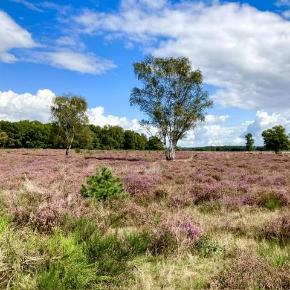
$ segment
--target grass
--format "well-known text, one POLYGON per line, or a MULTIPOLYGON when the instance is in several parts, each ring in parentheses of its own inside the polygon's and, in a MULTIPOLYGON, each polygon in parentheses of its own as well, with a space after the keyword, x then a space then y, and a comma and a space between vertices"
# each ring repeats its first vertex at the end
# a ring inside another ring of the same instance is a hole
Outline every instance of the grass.
POLYGON ((289 219, 290 160, 289 155, 229 153, 194 153, 178 152, 178 161, 166 163, 157 152, 90 152, 90 156, 82 151, 65 160, 58 151, 16 150, 9 154, 3 152, 0 175, 1 188, 0 195, 0 289, 7 289, 290 289, 290 226, 289 219), (96 170, 109 166, 113 170, 107 175, 94 175, 96 170), (83 184, 90 194, 80 193, 83 184), (92 175, 92 182, 87 183, 92 175))

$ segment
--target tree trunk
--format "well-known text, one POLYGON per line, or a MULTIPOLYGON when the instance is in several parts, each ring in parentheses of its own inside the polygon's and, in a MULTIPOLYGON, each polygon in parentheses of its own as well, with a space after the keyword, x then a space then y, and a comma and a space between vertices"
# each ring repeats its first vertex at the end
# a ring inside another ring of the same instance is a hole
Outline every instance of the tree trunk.
POLYGON ((66 155, 68 158, 70 151, 74 138, 74 133, 70 141, 70 142, 67 147, 66 150, 66 155))
POLYGON ((169 146, 171 147, 167 148, 165 153, 166 155, 166 160, 171 161, 175 160, 175 147, 173 146, 169 146))
POLYGON ((69 145, 66 149, 66 153, 65 153, 68 158, 70 151, 71 148, 71 145, 69 145))

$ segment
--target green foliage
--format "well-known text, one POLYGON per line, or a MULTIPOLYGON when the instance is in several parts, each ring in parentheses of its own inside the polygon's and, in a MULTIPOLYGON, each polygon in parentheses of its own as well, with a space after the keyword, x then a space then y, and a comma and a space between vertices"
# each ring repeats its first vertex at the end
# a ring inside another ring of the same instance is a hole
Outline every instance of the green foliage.
POLYGON ((260 245, 258 249, 258 253, 263 257, 269 261, 274 267, 279 268, 285 266, 287 266, 287 264, 290 264, 290 246, 289 244, 282 247, 278 244, 275 242, 271 241, 269 242, 265 242, 260 245))
POLYGON ((40 289, 86 289, 91 287, 94 283, 96 279, 96 273, 97 269, 95 264, 88 261, 86 254, 83 250, 82 246, 77 243, 75 238, 71 235, 66 237, 59 233, 55 233, 47 242, 44 249, 50 257, 58 257, 54 260, 51 260, 48 267, 38 272, 37 277, 37 284, 40 289))
POLYGON ((270 210, 275 210, 282 207, 284 204, 284 203, 280 196, 277 195, 272 193, 273 192, 270 192, 264 196, 263 197, 261 201, 261 205, 270 210))
MULTIPOLYGON (((47 124, 43 124, 37 121, 22 121, 16 122, 0 121, 0 147, 13 148, 66 148, 66 144, 63 135, 62 131, 56 123, 47 124)), ((83 126, 81 130, 77 130, 71 145, 72 148, 89 149, 124 149, 143 150, 147 148, 147 139, 145 135, 132 131, 124 129, 118 126, 106 126, 102 128, 94 125, 87 126, 83 126)))
POLYGON ((0 121, 0 131, 6 134, 5 140, 0 141, 0 146, 11 148, 16 148, 20 147, 29 148, 44 148, 53 147, 53 139, 52 124, 43 124, 37 121, 22 121, 16 122, 0 121))
POLYGON ((203 235, 199 240, 197 244, 197 248, 200 253, 202 257, 206 258, 210 257, 215 254, 222 254, 224 253, 224 249, 220 246, 219 245, 216 240, 214 240, 210 237, 207 235, 203 235))
POLYGON ((7 143, 9 138, 6 132, 4 132, 0 131, 0 147, 5 147, 7 143))
POLYGON ((74 152, 75 150, 75 154, 76 152, 77 154, 81 153, 81 149, 79 148, 75 148, 74 152))
POLYGON ((147 139, 145 135, 141 135, 135 132, 130 130, 126 130, 124 134, 124 149, 144 150, 146 149, 147 141, 147 139))
POLYGON ((153 136, 149 138, 147 145, 147 149, 150 150, 164 150, 164 145, 161 141, 157 136, 153 136))
POLYGON ((102 145, 102 149, 123 149, 124 145, 124 129, 118 126, 104 126, 104 127, 100 136, 101 143, 102 145))
POLYGON ((81 97, 68 95, 66 96, 61 96, 54 98, 51 108, 52 119, 57 125, 59 129, 59 133, 62 138, 64 143, 66 147, 66 155, 68 155, 73 142, 77 135, 81 133, 84 129, 88 123, 87 108, 87 103, 85 99, 81 97))
POLYGON ((134 64, 134 70, 137 77, 143 84, 142 88, 135 87, 132 92, 130 100, 131 105, 137 105, 149 118, 143 121, 143 125, 152 126, 158 128, 160 135, 168 142, 169 146, 166 157, 170 160, 174 159, 177 142, 184 137, 188 130, 194 128, 197 122, 204 120, 205 110, 212 105, 212 101, 208 98, 208 94, 202 88, 203 79, 201 71, 197 70, 193 70, 189 59, 184 57, 176 58, 161 58, 150 56, 143 61, 134 64))
POLYGON ((120 237, 115 233, 106 234, 99 231, 96 227, 96 222, 86 219, 81 219, 76 224, 73 232, 79 244, 83 245, 86 254, 90 262, 97 265, 97 270, 96 274, 100 282, 108 282, 112 283, 114 281, 116 285, 122 280, 120 277, 127 278, 131 267, 129 262, 137 256, 145 254, 150 245, 151 239, 150 235, 145 232, 137 233, 133 233, 120 237))
POLYGON ((253 151, 254 149, 254 142, 253 135, 250 133, 249 133, 245 135, 246 143, 246 150, 249 151, 253 151))
POLYGON ((100 200, 107 200, 107 199, 120 197, 126 195, 122 184, 119 178, 114 176, 110 168, 104 167, 99 170, 97 170, 96 174, 91 176, 87 179, 87 184, 82 186, 81 190, 81 194, 85 197, 89 197, 94 198, 100 200))
POLYGON ((285 129, 283 126, 279 125, 280 126, 275 126, 271 129, 270 129, 263 131, 262 136, 263 136, 265 145, 268 150, 272 150, 276 152, 274 153, 279 153, 280 151, 289 149, 290 145, 290 142, 288 137, 286 134, 285 129))

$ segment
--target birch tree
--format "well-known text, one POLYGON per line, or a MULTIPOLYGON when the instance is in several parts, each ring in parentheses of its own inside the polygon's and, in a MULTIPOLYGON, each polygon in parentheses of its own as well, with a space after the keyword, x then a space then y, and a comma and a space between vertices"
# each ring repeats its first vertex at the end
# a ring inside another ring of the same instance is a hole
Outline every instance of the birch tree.
POLYGON ((59 96, 54 98, 53 103, 51 107, 52 120, 56 123, 59 129, 59 132, 63 139, 63 141, 66 147, 66 156, 68 156, 72 145, 76 136, 85 128, 88 123, 87 108, 87 103, 85 99, 78 96, 67 95, 65 96, 59 96))
POLYGON ((212 101, 209 99, 208 94, 203 88, 203 77, 200 70, 193 70, 190 62, 186 57, 174 58, 161 58, 150 56, 143 61, 134 64, 134 71, 138 79, 143 84, 141 88, 135 87, 132 91, 130 101, 131 105, 138 106, 142 112, 146 114, 148 118, 140 122, 144 125, 157 128, 166 148, 165 153, 167 160, 175 160, 175 152, 178 141, 185 137, 187 132, 195 127, 198 122, 204 121, 206 109, 212 106, 212 101))

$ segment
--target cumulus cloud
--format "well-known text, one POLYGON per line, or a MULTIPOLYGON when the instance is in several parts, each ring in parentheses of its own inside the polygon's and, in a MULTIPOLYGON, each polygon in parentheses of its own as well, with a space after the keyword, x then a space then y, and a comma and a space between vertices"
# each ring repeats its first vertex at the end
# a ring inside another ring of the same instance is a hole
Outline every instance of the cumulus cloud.
POLYGON ((255 139, 258 144, 262 144, 263 142, 261 135, 261 133, 265 130, 273 127, 277 125, 282 125, 286 128, 286 132, 290 133, 290 123, 289 114, 285 113, 281 114, 275 113, 269 113, 265 111, 261 110, 256 112, 256 117, 254 121, 252 121, 246 129, 245 133, 249 133, 248 132, 252 133, 255 139))
POLYGON ((240 124, 233 126, 223 124, 230 116, 224 116, 208 115, 204 123, 198 124, 196 128, 189 131, 184 139, 180 141, 180 146, 187 147, 213 146, 230 145, 241 145, 245 142, 241 135, 247 128, 250 122, 244 122, 240 124))
MULTIPOLYGON (((121 117, 112 115, 105 115, 104 112, 104 108, 100 106, 98 107, 92 108, 88 110, 88 114, 90 123, 95 125, 102 126, 108 125, 115 126, 120 126, 127 129, 132 129, 135 125, 139 126, 139 124, 139 123, 137 119, 129 120, 125 117, 121 117)), ((137 128, 140 129, 139 127, 137 128)))
POLYGON ((55 95, 52 91, 47 89, 38 90, 36 94, 27 93, 19 94, 12 91, 8 91, 0 92, 0 120, 18 121, 19 120, 38 120, 46 123, 49 119, 50 113, 49 114, 50 107, 52 100, 55 95))
POLYGON ((264 109, 268 111, 282 111, 289 106, 290 96, 290 56, 288 52, 290 45, 290 22, 279 15, 271 12, 260 11, 246 4, 233 3, 215 4, 207 5, 201 2, 180 1, 177 5, 167 1, 153 1, 162 3, 155 9, 148 10, 145 1, 124 0, 116 13, 103 13, 87 10, 73 19, 84 33, 96 33, 105 32, 114 36, 123 37, 128 42, 141 43, 146 51, 161 56, 186 56, 190 58, 194 67, 200 68, 204 73, 206 82, 218 89, 213 97, 217 103, 227 107, 235 107, 258 110, 264 109))
POLYGON ((31 34, 24 29, 15 22, 9 15, 4 12, 0 10, 0 61, 11 63, 15 62, 17 59, 15 55, 10 52, 11 49, 20 48, 31 48, 36 46, 36 44, 32 38, 31 34))
POLYGON ((29 57, 31 62, 45 63, 53 66, 59 68, 61 68, 82 73, 93 74, 98 75, 102 74, 111 69, 115 68, 116 66, 112 61, 105 59, 100 58, 94 55, 89 53, 77 52, 70 50, 58 50, 60 51, 46 52, 37 52, 31 53, 29 57))

